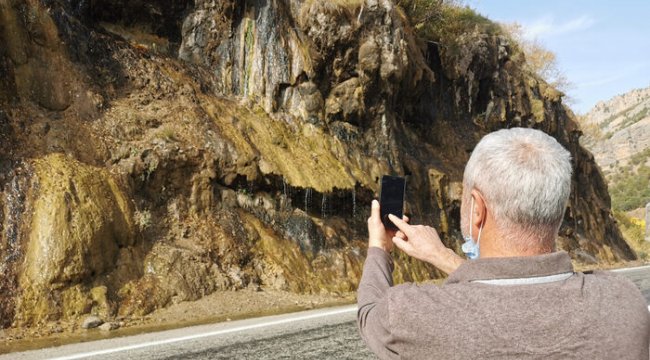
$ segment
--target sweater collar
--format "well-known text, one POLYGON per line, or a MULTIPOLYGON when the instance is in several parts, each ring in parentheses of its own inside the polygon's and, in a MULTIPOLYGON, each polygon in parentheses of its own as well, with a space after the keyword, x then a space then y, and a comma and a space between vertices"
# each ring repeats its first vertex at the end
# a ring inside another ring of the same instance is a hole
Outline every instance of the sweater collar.
POLYGON ((467 261, 461 265, 452 273, 449 276, 445 283, 447 284, 467 282, 478 280, 526 278, 554 275, 569 272, 573 272, 573 268, 570 257, 567 252, 562 251, 546 254, 533 256, 490 258, 480 258, 475 260, 467 261))

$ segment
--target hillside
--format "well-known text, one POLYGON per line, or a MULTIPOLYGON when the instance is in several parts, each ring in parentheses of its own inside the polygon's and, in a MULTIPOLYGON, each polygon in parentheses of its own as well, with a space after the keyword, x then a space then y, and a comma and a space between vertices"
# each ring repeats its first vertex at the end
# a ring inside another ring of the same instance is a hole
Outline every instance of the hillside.
POLYGON ((650 202, 650 87, 642 89, 636 89, 606 101, 600 102, 579 120, 585 133, 581 141, 594 155, 596 161, 602 169, 609 184, 613 207, 619 210, 628 211, 645 207, 646 203, 650 202))
MULTIPOLYGON (((591 154, 579 144, 581 132, 572 113, 562 104, 562 94, 527 70, 523 54, 493 23, 466 8, 444 7, 432 18, 435 26, 419 33, 410 25, 409 14, 388 0, 346 1, 279 0, 219 1, 154 0, 116 1, 11 0, 0 2, 0 202, 0 326, 33 326, 92 313, 109 319, 143 315, 180 302, 196 300, 208 294, 248 288, 274 289, 299 293, 345 294, 356 290, 366 250, 366 219, 382 173, 408 176, 407 209, 413 222, 434 225, 447 245, 460 253, 459 212, 462 171, 471 151, 482 136, 497 129, 518 126, 538 128, 552 135, 571 152, 574 166, 572 193, 557 245, 576 260, 605 263, 635 259, 636 255, 624 240, 612 215, 606 184, 591 154)), ((398 282, 442 277, 436 269, 398 255, 395 277, 398 282)))

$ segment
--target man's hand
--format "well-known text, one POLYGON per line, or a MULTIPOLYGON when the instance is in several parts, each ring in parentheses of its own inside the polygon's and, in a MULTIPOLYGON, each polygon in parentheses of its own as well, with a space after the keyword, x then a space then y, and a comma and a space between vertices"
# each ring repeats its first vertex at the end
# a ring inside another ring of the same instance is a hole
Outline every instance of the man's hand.
POLYGON ((369 247, 377 247, 382 249, 387 252, 390 252, 393 246, 392 238, 395 234, 395 232, 386 230, 381 220, 380 207, 378 200, 373 200, 371 204, 371 215, 368 219, 369 247))
MULTIPOLYGON (((392 238, 395 236, 396 232, 392 230, 387 230, 381 220, 380 209, 380 205, 377 200, 373 200, 371 204, 371 215, 368 219, 369 247, 377 247, 382 249, 387 252, 391 252, 393 245, 392 238)), ((402 222, 407 224, 408 220, 408 217, 404 216, 402 222)))
POLYGON ((400 229, 392 239, 396 246, 410 256, 429 263, 448 274, 452 272, 465 261, 465 260, 450 249, 444 246, 434 228, 428 226, 418 225, 410 225, 406 222, 393 215, 389 215, 389 219, 400 229))

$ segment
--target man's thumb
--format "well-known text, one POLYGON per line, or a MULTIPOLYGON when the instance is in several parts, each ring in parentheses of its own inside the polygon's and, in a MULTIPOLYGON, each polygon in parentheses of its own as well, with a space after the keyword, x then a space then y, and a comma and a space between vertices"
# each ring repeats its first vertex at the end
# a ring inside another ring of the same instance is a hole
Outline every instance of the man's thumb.
POLYGON ((380 218, 380 205, 378 201, 376 200, 372 200, 371 205, 371 217, 380 218))

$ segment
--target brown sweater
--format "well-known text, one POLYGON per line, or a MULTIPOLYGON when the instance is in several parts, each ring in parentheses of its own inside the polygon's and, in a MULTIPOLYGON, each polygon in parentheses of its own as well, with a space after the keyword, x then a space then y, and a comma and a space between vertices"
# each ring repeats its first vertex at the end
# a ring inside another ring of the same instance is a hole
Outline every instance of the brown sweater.
POLYGON ((453 272, 442 286, 407 284, 393 286, 392 276, 393 264, 389 254, 378 248, 369 248, 358 293, 358 326, 364 341, 381 359, 617 359, 649 359, 650 316, 645 300, 633 283, 626 279, 607 272, 596 272, 592 274, 574 273, 570 258, 566 252, 527 257, 489 258, 466 262, 453 272))

